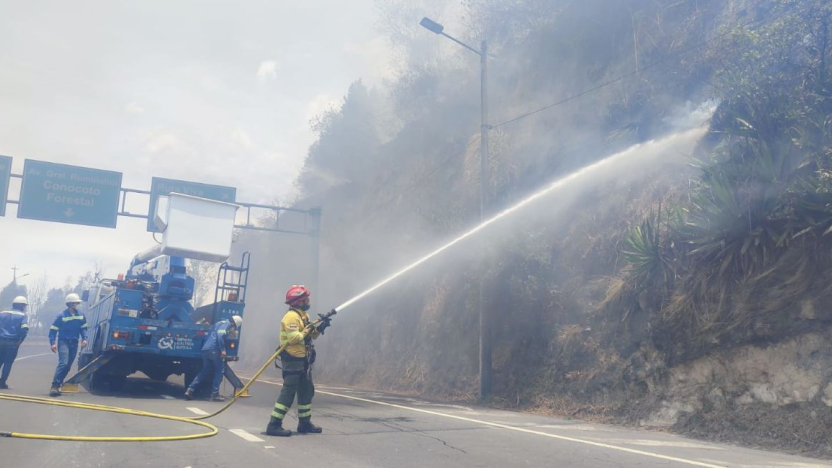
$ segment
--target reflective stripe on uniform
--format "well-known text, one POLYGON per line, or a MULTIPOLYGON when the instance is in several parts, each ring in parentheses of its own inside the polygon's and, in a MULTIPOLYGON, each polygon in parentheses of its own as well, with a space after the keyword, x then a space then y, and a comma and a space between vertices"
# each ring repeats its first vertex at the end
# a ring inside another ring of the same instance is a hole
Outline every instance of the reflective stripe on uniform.
POLYGON ((9 314, 19 316, 23 316, 27 315, 23 312, 17 311, 0 311, 0 314, 9 314))
POLYGON ((53 330, 58 331, 59 329, 58 327, 53 325, 53 326, 50 327, 50 330, 53 330))
POLYGON ((227 331, 225 330, 217 330, 217 334, 219 335, 223 335, 226 334, 227 331))
POLYGON ((81 328, 84 329, 88 328, 88 323, 87 325, 86 323, 82 325, 81 328))
POLYGON ((64 317, 63 316, 62 321, 65 322, 73 320, 84 320, 84 316, 82 315, 75 315, 73 316, 64 317))
POLYGON ((29 328, 28 324, 23 324, 22 323, 21 328, 29 328))
POLYGON ((271 416, 277 419, 282 420, 284 419, 285 415, 284 413, 280 413, 276 411, 271 412, 271 416))
POLYGON ((298 409, 301 410, 311 410, 312 405, 310 404, 308 405, 298 405, 298 409))
POLYGON ((311 417, 312 415, 312 411, 310 410, 306 412, 298 412, 298 417, 300 418, 304 418, 311 417))
POLYGON ((286 412, 288 412, 290 408, 286 406, 279 403, 275 403, 275 410, 286 412))
POLYGON ((294 341, 297 343, 303 342, 304 337, 303 333, 299 331, 293 331, 291 332, 280 332, 280 338, 281 344, 288 343, 294 341))

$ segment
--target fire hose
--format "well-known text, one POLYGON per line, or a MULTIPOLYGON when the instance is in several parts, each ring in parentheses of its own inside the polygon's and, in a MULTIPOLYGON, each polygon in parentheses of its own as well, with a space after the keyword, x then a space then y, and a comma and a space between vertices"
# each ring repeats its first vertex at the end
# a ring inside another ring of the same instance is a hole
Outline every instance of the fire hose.
MULTIPOLYGON (((204 421, 222 413, 233 405, 281 354, 288 344, 282 344, 257 371, 241 389, 235 392, 233 398, 221 408, 213 413, 201 416, 189 417, 162 414, 126 408, 88 403, 66 401, 57 399, 7 394, 0 394, 0 400, 56 406, 121 414, 167 420, 196 425, 209 429, 205 432, 187 435, 131 437, 127 436, 63 436, 63 435, 0 431, 0 437, 46 440, 89 442, 157 442, 191 440, 211 437, 218 434, 218 427, 204 421)), ((338 312, 334 309, 326 314, 319 314, 319 319, 312 322, 311 326, 316 327, 325 322, 329 322, 331 317, 338 312)))

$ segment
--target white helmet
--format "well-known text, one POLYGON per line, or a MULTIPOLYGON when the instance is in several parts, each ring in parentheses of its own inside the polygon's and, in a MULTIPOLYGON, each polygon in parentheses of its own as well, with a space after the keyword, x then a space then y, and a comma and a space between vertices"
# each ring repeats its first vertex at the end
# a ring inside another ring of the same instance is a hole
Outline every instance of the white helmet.
POLYGON ((71 293, 66 296, 65 303, 69 304, 73 303, 77 303, 79 304, 82 302, 78 294, 74 293, 71 293))
POLYGON ((28 305, 29 304, 27 298, 24 296, 16 296, 12 302, 12 304, 28 305))
POLYGON ((237 328, 240 328, 242 324, 243 320, 241 316, 237 315, 233 315, 231 318, 237 328))

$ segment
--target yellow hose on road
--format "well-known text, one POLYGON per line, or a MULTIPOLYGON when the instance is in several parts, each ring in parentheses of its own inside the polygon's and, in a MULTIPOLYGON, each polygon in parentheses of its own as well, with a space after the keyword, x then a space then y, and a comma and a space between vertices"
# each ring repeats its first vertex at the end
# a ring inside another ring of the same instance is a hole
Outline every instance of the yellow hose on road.
POLYGON ((91 442, 152 442, 190 440, 211 437, 218 433, 218 428, 206 422, 195 420, 191 418, 160 414, 117 407, 78 402, 65 401, 54 399, 6 394, 0 394, 0 399, 5 400, 65 407, 139 416, 182 422, 208 428, 208 432, 187 435, 173 436, 123 437, 99 436, 64 436, 60 435, 13 432, 0 432, 0 436, 4 437, 47 440, 91 442))
POLYGON ((48 405, 107 412, 182 422, 206 427, 209 431, 204 433, 175 436, 120 437, 102 436, 64 436, 60 435, 13 432, 0 432, 0 437, 47 440, 90 442, 157 442, 191 440, 210 437, 218 434, 218 427, 203 421, 216 416, 223 412, 236 402, 279 355, 285 349, 285 345, 279 348, 261 367, 244 386, 241 390, 237 391, 232 399, 225 405, 217 411, 208 415, 195 417, 185 417, 161 414, 118 407, 88 403, 67 401, 63 400, 10 394, 0 394, 0 400, 48 405))
POLYGON ((241 397, 245 394, 249 388, 256 380, 275 360, 285 348, 286 344, 276 350, 276 351, 261 367, 244 386, 243 388, 236 392, 232 399, 220 409, 211 414, 197 417, 192 417, 189 419, 196 421, 208 419, 219 415, 231 406, 241 397))

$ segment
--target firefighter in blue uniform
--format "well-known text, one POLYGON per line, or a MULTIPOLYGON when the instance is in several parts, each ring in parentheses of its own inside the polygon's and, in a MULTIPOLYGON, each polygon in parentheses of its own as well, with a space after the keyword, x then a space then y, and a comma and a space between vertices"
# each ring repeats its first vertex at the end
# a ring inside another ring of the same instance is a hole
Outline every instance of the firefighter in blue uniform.
POLYGON ((225 339, 228 334, 237 330, 242 326, 242 318, 235 314, 231 319, 221 320, 214 324, 202 348, 202 357, 203 363, 202 368, 199 373, 190 385, 185 392, 185 399, 189 400, 193 399, 195 389, 207 378, 209 374, 213 371, 211 401, 223 401, 224 399, 219 394, 219 388, 223 377, 226 354, 226 346, 225 339))
POLYGON ((19 296, 12 301, 12 310, 5 310, 0 313, 0 368, 2 368, 2 373, 0 373, 0 389, 8 389, 7 382, 12 366, 17 356, 19 347, 25 339, 29 330, 28 319, 25 311, 28 304, 27 297, 19 296))
POLYGON ((58 315, 50 328, 49 337, 50 346, 53 353, 58 353, 59 361, 53 379, 49 396, 61 396, 60 388, 74 361, 79 348, 79 337, 81 348, 86 347, 88 338, 87 331, 88 326, 85 316, 77 310, 82 301, 78 294, 72 293, 66 296, 66 309, 58 315))

